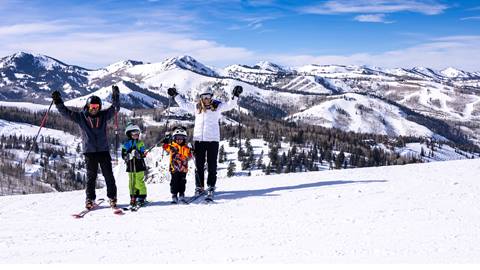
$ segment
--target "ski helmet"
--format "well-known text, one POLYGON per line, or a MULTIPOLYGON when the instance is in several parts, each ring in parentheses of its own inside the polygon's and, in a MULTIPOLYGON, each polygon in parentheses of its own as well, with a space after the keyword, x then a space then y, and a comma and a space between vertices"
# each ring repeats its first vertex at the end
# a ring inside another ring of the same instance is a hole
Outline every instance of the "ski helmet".
POLYGON ((131 124, 132 125, 128 125, 125 130, 125 135, 129 137, 131 136, 131 133, 135 131, 140 132, 140 130, 139 126, 131 124))
POLYGON ((97 96, 93 95, 91 96, 87 99, 85 107, 88 109, 88 108, 90 105, 91 104, 98 104, 100 105, 99 109, 100 111, 102 106, 102 102, 101 99, 97 96))
POLYGON ((181 128, 178 128, 174 129, 174 130, 172 134, 172 138, 175 140, 176 139, 186 139, 187 137, 187 133, 185 129, 181 128))
POLYGON ((205 95, 210 95, 210 97, 212 97, 214 93, 213 94, 213 89, 211 87, 207 87, 202 90, 204 91, 200 91, 200 92, 199 96, 201 97, 205 95))

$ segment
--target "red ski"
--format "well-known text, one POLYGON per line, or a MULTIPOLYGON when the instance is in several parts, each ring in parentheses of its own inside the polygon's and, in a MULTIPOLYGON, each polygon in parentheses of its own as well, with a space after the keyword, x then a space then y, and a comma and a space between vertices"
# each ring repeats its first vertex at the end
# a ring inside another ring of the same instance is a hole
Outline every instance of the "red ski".
POLYGON ((93 204, 93 207, 89 209, 86 209, 77 214, 75 214, 71 215, 75 218, 82 218, 88 213, 98 208, 105 200, 105 199, 101 198, 103 199, 98 199, 98 201, 97 202, 93 204))

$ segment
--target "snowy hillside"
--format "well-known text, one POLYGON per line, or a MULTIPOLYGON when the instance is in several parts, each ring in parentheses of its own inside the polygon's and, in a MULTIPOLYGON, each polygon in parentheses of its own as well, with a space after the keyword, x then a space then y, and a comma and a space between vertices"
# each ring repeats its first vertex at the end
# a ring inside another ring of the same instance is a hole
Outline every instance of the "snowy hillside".
POLYGON ((370 98, 357 94, 350 93, 344 95, 334 96, 321 104, 311 107, 303 112, 297 113, 287 118, 290 121, 299 121, 331 128, 338 128, 344 130, 362 133, 372 133, 393 136, 437 137, 439 140, 442 136, 438 136, 428 129, 418 124, 407 120, 404 113, 397 107, 380 100, 374 98, 370 98))
MULTIPOLYGON (((242 263, 480 263, 480 233, 479 181, 480 167, 477 159, 388 167, 341 170, 259 177, 219 179, 215 204, 207 205, 197 202, 190 205, 170 205, 168 183, 148 185, 150 205, 136 213, 127 213, 122 216, 113 215, 107 207, 90 213, 83 219, 74 219, 70 215, 83 209, 84 191, 0 197, 0 262, 5 263, 242 263)), ((118 167, 116 171, 120 203, 125 204, 128 200, 128 178, 118 167)), ((194 192, 190 178, 187 187, 187 194, 194 192)), ((105 198, 105 190, 98 190, 98 198, 105 198)))

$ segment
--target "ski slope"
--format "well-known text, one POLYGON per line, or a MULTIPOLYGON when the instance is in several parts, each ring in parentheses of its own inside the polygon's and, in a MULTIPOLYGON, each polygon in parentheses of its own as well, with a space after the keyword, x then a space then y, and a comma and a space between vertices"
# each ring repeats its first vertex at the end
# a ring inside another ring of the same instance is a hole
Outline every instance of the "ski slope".
MULTIPOLYGON (((90 213, 83 219, 74 219, 69 215, 82 210, 84 198, 83 191, 0 197, 0 263, 245 263, 480 263, 480 183, 478 179, 480 164, 478 159, 397 166, 340 170, 281 175, 228 178, 219 179, 215 204, 206 205, 199 202, 188 205, 169 205, 169 187, 167 183, 148 185, 150 205, 136 213, 129 212, 122 216, 113 215, 110 209, 103 208, 90 213)), ((120 203, 128 203, 127 178, 120 165, 116 170, 120 203)), ((193 183, 189 180, 186 193, 193 193, 193 183)), ((97 191, 98 197, 105 197, 105 189, 97 191)))

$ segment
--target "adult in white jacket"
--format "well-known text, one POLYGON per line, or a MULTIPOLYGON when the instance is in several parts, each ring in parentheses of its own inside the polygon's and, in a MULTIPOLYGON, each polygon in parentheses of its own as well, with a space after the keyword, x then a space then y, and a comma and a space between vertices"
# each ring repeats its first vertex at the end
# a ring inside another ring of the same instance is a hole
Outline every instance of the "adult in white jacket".
POLYGON ((212 197, 215 188, 217 177, 217 164, 220 136, 220 130, 219 121, 221 117, 221 113, 233 109, 237 104, 239 95, 243 92, 242 86, 236 86, 233 90, 232 95, 232 99, 224 103, 213 99, 213 92, 211 88, 207 88, 200 93, 198 102, 188 102, 181 96, 180 96, 175 88, 168 88, 168 94, 173 97, 181 108, 195 115, 194 131, 193 135, 195 159, 197 171, 196 176, 196 188, 195 193, 198 194, 204 191, 204 172, 205 160, 208 164, 208 173, 207 186, 208 196, 212 197))

